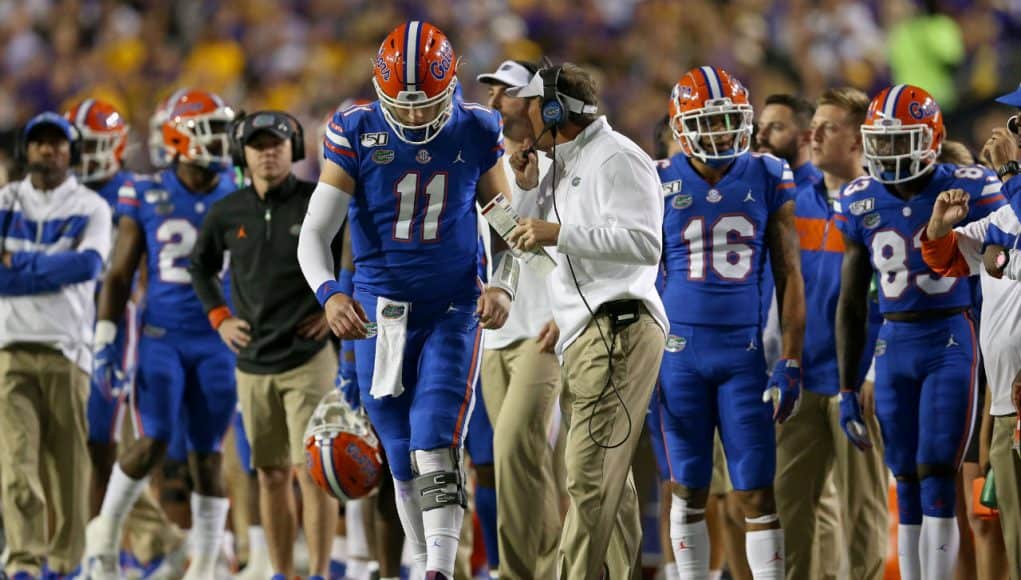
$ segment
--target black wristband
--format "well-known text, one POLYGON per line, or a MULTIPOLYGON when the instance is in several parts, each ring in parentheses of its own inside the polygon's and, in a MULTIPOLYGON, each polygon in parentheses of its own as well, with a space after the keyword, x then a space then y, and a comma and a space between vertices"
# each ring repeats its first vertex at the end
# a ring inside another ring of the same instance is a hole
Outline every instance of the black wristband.
POLYGON ((997 169, 997 176, 1002 180, 1007 174, 1018 175, 1021 171, 1021 165, 1015 160, 1011 160, 1006 163, 997 169))

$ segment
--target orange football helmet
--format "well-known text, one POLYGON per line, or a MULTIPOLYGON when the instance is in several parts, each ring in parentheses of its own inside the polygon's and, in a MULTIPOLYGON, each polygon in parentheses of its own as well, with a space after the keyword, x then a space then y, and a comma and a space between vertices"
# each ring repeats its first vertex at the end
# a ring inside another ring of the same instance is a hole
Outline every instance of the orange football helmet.
POLYGON ((919 177, 933 168, 940 153, 945 132, 941 110, 936 102, 928 92, 916 86, 901 84, 882 90, 870 103, 861 132, 863 140, 863 154, 869 173, 873 179, 883 183, 901 183, 919 177))
POLYGON ((750 149, 753 129, 753 109, 749 102, 747 89, 734 77, 720 67, 703 66, 688 71, 675 85, 671 94, 669 112, 673 134, 685 154, 711 165, 723 165, 746 153, 750 149))
POLYGON ((452 112, 453 96, 457 85, 456 74, 458 60, 448 39, 438 28, 427 22, 409 21, 393 30, 383 41, 375 59, 373 82, 385 119, 398 136, 405 142, 418 145, 426 143, 436 137, 450 119, 452 112))
POLYGON ((89 183, 100 182, 110 178, 119 171, 122 166, 129 128, 124 118, 113 104, 106 101, 88 98, 73 105, 65 114, 65 118, 76 126, 81 136, 82 144, 79 177, 84 182, 89 183))
POLYGON ((318 486, 342 502, 358 499, 367 496, 377 488, 383 475, 382 457, 379 442, 364 412, 352 409, 338 389, 333 389, 321 400, 308 424, 305 435, 306 466, 311 477, 318 486))
POLYGON ((200 90, 187 90, 175 93, 167 103, 167 118, 162 125, 163 143, 171 159, 177 158, 187 162, 215 169, 223 169, 231 164, 230 135, 230 124, 234 118, 234 111, 216 94, 200 90))
POLYGON ((151 165, 155 168, 164 168, 170 164, 171 156, 164 145, 163 134, 163 125, 169 117, 169 107, 171 102, 176 102, 179 97, 191 89, 183 88, 176 91, 168 97, 160 101, 149 121, 148 146, 151 165))

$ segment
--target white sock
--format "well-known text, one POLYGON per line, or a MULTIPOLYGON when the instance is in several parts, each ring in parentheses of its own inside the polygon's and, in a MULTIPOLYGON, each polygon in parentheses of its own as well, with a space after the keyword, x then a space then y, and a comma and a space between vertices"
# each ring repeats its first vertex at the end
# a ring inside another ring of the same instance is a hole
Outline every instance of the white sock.
POLYGON ((191 576, 191 568, 196 566, 196 572, 201 574, 205 572, 212 575, 215 569, 215 565, 220 553, 221 543, 224 536, 226 519, 229 508, 229 500, 225 498, 200 495, 192 492, 190 500, 193 524, 190 534, 192 557, 188 575, 191 576))
POLYGON ((922 567, 922 576, 927 580, 934 580, 949 579, 954 577, 960 541, 956 518, 947 518, 923 516, 919 555, 922 567))
POLYGON ((413 561, 412 565, 413 569, 421 569, 424 577, 427 556, 422 516, 418 496, 413 481, 401 481, 394 479, 397 510, 405 535, 407 548, 411 553, 413 561))
POLYGON ((704 509, 690 509, 686 500, 673 494, 670 513, 670 535, 677 573, 683 580, 708 580, 710 546, 708 531, 705 519, 690 524, 688 520, 704 515, 704 509))
POLYGON ((902 580, 922 580, 919 547, 921 531, 921 525, 898 524, 898 557, 900 576, 902 580))
POLYGON ((368 561, 362 559, 348 558, 345 577, 350 580, 369 580, 371 576, 371 573, 368 561))
POLYGON ((784 538, 782 529, 767 529, 769 530, 750 531, 746 532, 746 554, 751 572, 754 580, 783 580, 785 576, 784 553, 784 538))
POLYGON ((346 536, 335 536, 332 542, 331 551, 331 560, 338 562, 346 562, 348 559, 347 540, 346 536))
POLYGON ((718 569, 716 570, 710 570, 709 575, 709 580, 722 580, 723 569, 718 569))
POLYGON ((268 552, 268 546, 266 540, 264 528, 261 525, 248 527, 249 555, 249 559, 248 566, 256 565, 270 567, 268 552))
POLYGON ((148 485, 148 477, 134 479, 125 474, 117 462, 113 468, 108 482, 101 509, 100 515, 110 519, 114 524, 117 533, 116 537, 120 538, 120 532, 127 517, 133 506, 148 485))
MULTIPOLYGON (((423 526, 427 548, 427 571, 437 571, 452 579, 465 509, 455 504, 435 508, 422 512, 423 526)), ((460 471, 461 465, 455 465, 449 449, 428 450, 430 451, 415 450, 415 458, 421 475, 427 475, 431 473, 460 471)), ((453 494, 458 492, 454 484, 448 484, 444 489, 445 493, 453 494)))
POLYGON ((668 562, 663 565, 663 571, 665 580, 680 580, 680 578, 676 562, 668 562))
MULTIPOLYGON (((368 504, 368 499, 364 498, 347 502, 345 506, 345 520, 347 531, 347 551, 349 558, 356 558, 364 560, 368 560, 370 556, 369 550, 368 535, 365 524, 365 510, 372 507, 368 504)), ((376 501, 373 496, 372 501, 376 501)))

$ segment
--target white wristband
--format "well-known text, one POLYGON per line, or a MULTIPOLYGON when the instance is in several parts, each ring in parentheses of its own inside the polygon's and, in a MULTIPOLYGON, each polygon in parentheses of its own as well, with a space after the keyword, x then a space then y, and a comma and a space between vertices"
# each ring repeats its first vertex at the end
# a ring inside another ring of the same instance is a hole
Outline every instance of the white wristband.
POLYGON ((495 265, 490 286, 504 290, 510 295, 511 300, 515 298, 520 272, 520 266, 518 261, 511 251, 505 249, 494 256, 495 265))
POLYGON ((107 320, 97 320, 94 333, 94 343, 93 350, 98 351, 113 343, 116 339, 117 333, 117 326, 114 322, 107 320))

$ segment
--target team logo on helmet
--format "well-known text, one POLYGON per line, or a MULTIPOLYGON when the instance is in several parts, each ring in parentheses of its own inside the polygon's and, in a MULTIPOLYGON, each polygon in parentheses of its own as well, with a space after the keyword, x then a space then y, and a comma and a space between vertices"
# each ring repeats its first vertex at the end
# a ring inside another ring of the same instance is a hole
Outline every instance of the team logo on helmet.
POLYGON ((336 388, 323 397, 313 414, 305 433, 306 468, 315 483, 340 501, 345 502, 367 496, 378 487, 383 473, 380 445, 364 412, 353 410, 336 388))

